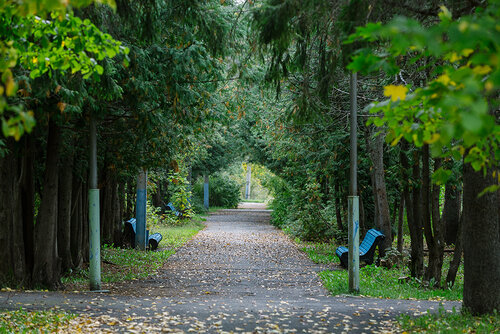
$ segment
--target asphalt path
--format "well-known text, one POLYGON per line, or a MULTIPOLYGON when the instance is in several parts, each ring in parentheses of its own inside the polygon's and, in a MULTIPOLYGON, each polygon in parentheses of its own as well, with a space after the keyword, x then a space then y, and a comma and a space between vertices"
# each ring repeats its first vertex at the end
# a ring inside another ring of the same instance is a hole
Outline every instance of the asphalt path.
POLYGON ((0 308, 37 310, 42 309, 62 309, 81 315, 60 332, 118 332, 141 333, 169 332, 218 333, 354 333, 399 332, 394 319, 402 313, 417 316, 428 311, 436 312, 441 308, 448 310, 461 308, 460 302, 437 302, 433 301, 381 299, 349 296, 331 296, 323 287, 317 273, 326 269, 337 269, 336 267, 315 264, 291 241, 279 230, 269 224, 270 211, 261 204, 244 204, 236 210, 222 210, 209 216, 206 222, 207 227, 170 257, 166 265, 156 275, 144 280, 108 285, 109 293, 81 292, 68 292, 12 291, 0 292, 0 308))

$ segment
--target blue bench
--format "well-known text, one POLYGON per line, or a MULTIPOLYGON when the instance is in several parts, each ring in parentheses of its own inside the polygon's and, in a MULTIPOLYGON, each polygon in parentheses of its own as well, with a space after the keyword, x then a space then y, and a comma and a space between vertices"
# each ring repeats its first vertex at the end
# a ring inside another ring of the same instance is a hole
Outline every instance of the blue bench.
MULTIPOLYGON (((372 264, 375 250, 379 243, 383 241, 386 237, 381 232, 375 229, 371 229, 367 231, 364 239, 359 247, 359 257, 360 261, 364 261, 368 264, 372 264)), ((348 267, 348 247, 341 246, 336 249, 336 254, 339 258, 342 266, 346 268, 348 267)))
MULTIPOLYGON (((126 240, 132 248, 135 248, 136 221, 134 217, 125 222, 124 231, 124 236, 126 240)), ((149 236, 149 230, 146 230, 146 241, 147 239, 150 250, 155 250, 158 246, 159 243, 162 239, 162 235, 159 233, 155 233, 149 236)))
POLYGON ((174 206, 172 202, 169 202, 169 203, 165 205, 165 208, 173 213, 177 216, 178 216, 178 217, 182 215, 182 213, 177 210, 174 206))
POLYGON ((162 235, 159 233, 155 233, 151 235, 150 235, 148 239, 149 247, 150 250, 156 250, 160 241, 162 240, 162 235))

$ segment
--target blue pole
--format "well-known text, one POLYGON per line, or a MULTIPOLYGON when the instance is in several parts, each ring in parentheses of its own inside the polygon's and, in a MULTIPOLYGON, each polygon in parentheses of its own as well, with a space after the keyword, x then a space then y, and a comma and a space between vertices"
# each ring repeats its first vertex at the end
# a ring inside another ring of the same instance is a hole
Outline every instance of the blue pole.
POLYGON ((90 126, 90 156, 89 167, 90 171, 89 180, 89 248, 89 276, 90 290, 95 291, 99 291, 101 287, 100 233, 100 220, 99 197, 99 191, 97 183, 97 147, 96 122, 95 118, 91 115, 90 126))
POLYGON ((208 174, 205 174, 204 177, 204 206, 207 211, 209 208, 209 178, 208 174))
POLYGON ((349 261, 348 266, 349 292, 359 292, 359 198, 357 195, 357 74, 351 71, 350 80, 350 135, 350 182, 348 202, 348 249, 349 261))
POLYGON ((141 169, 138 176, 137 183, 137 188, 136 211, 136 232, 135 239, 136 247, 140 250, 146 250, 146 208, 147 192, 146 188, 147 180, 147 173, 145 170, 141 169))

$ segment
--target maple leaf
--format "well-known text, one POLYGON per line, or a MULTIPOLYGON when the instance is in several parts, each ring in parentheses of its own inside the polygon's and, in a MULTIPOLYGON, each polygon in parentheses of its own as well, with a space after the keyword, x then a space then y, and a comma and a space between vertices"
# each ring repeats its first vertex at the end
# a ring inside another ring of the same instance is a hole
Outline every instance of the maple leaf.
POLYGON ((384 87, 384 96, 390 97, 392 102, 393 101, 397 101, 398 99, 403 100, 405 100, 407 91, 408 91, 408 88, 402 85, 389 85, 384 87))

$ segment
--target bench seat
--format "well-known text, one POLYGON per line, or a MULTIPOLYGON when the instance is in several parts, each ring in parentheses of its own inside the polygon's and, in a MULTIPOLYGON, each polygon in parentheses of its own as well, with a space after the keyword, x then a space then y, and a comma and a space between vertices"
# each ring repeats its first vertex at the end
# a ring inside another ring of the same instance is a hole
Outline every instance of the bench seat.
MULTIPOLYGON (((375 229, 369 229, 366 234, 365 237, 359 247, 359 253, 360 261, 363 261, 368 264, 372 264, 375 250, 379 243, 383 241, 385 237, 381 232, 375 229)), ((348 267, 348 248, 344 246, 341 246, 336 249, 336 254, 339 258, 342 266, 346 268, 348 267)))

